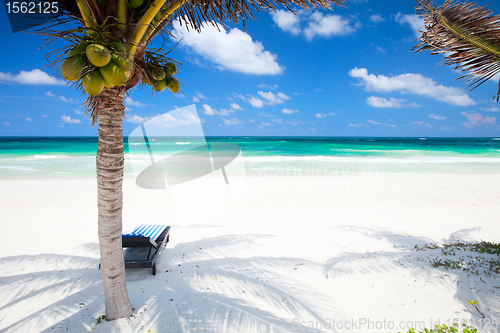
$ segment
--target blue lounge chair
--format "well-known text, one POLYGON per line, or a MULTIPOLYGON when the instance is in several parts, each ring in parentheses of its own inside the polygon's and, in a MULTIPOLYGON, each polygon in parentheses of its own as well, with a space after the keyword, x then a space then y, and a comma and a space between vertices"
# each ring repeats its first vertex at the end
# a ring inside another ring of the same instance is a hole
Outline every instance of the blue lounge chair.
POLYGON ((125 267, 128 268, 145 268, 152 267, 152 271, 153 275, 156 275, 156 261, 157 255, 164 243, 168 243, 170 227, 165 225, 141 225, 129 233, 122 235, 122 245, 124 249, 125 267))

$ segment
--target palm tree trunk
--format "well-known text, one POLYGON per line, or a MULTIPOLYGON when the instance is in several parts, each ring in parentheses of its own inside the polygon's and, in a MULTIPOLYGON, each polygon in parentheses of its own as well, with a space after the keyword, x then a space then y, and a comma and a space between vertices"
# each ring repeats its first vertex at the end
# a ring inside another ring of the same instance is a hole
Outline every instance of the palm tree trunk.
POLYGON ((101 275, 103 283, 105 298, 105 317, 108 321, 132 315, 132 311, 128 297, 126 286, 122 241, 122 189, 124 166, 124 155, 122 125, 124 110, 124 89, 116 87, 103 90, 97 98, 96 103, 98 118, 98 144, 96 160, 98 189, 98 229, 101 263, 101 275))

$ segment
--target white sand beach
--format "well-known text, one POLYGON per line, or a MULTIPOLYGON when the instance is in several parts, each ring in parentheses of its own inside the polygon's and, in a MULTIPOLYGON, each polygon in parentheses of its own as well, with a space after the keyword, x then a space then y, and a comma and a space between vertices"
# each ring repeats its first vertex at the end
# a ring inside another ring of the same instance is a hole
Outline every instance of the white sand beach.
POLYGON ((96 181, 92 179, 68 180, 0 180, 0 193, 2 229, 0 235, 0 332, 369 332, 406 332, 409 327, 420 329, 459 319, 473 319, 480 332, 498 332, 494 325, 500 321, 500 280, 497 273, 490 276, 473 275, 463 271, 432 267, 427 257, 431 252, 411 250, 417 245, 455 241, 500 241, 500 174, 356 174, 327 177, 249 177, 247 199, 235 208, 200 224, 178 223, 170 211, 164 195, 144 196, 133 183, 127 182, 124 191, 124 229, 129 230, 141 223, 168 224, 172 226, 170 241, 158 256, 158 274, 153 276, 150 269, 127 270, 128 293, 134 310, 134 317, 96 324, 96 319, 104 313, 104 297, 98 268, 99 258, 97 232, 96 181), (478 308, 491 322, 487 322, 468 302, 476 299, 478 308))

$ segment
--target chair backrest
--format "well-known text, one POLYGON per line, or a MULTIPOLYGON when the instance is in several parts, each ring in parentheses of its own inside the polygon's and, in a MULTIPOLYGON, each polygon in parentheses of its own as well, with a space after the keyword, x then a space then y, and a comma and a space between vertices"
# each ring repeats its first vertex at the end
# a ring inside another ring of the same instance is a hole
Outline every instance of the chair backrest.
POLYGON ((151 239, 156 241, 158 238, 163 232, 167 227, 166 225, 148 225, 144 224, 139 226, 131 232, 126 234, 123 234, 122 237, 142 237, 151 238, 151 239))

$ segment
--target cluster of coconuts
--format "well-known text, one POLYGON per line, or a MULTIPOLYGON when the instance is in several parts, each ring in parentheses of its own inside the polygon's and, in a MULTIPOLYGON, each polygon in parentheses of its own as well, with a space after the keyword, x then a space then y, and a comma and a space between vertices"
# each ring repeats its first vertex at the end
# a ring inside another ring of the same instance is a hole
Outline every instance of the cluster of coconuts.
POLYGON ((145 76, 142 77, 142 81, 147 84, 151 86, 154 90, 160 92, 168 88, 168 90, 174 93, 178 93, 180 90, 180 84, 178 80, 172 76, 177 73, 176 65, 172 62, 167 62, 163 66, 157 63, 152 64, 152 63, 147 64, 149 71, 155 82, 155 84, 152 84, 149 79, 145 76))
POLYGON ((110 88, 124 85, 133 68, 132 64, 126 57, 125 47, 119 42, 111 42, 107 44, 107 47, 100 44, 87 41, 83 41, 68 52, 68 57, 63 63, 61 69, 61 73, 64 78, 69 81, 77 81, 82 80, 82 86, 89 95, 96 96, 100 94, 104 87, 110 88))

